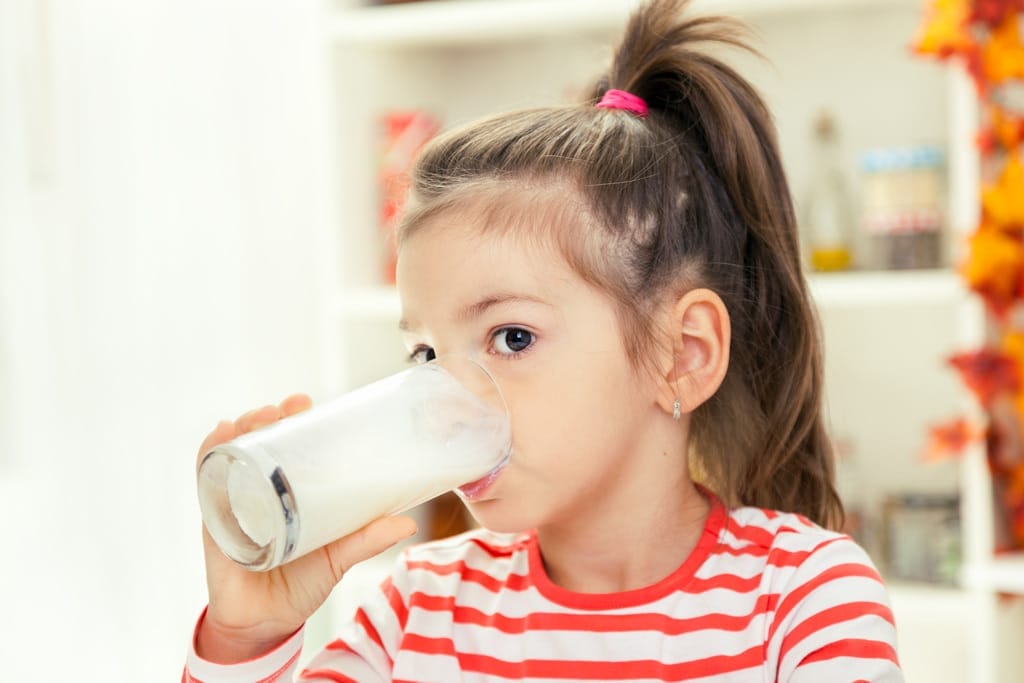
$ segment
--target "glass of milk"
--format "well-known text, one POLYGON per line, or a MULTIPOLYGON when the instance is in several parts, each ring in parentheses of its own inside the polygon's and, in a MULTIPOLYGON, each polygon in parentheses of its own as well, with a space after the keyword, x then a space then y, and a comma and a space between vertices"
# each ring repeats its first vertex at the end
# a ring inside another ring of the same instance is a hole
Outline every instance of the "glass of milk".
POLYGON ((269 570, 355 531, 378 517, 399 513, 460 486, 464 497, 472 498, 472 490, 485 487, 508 461, 512 446, 507 406, 495 381, 482 366, 467 357, 449 355, 403 371, 213 448, 202 460, 198 471, 198 490, 203 522, 214 540, 227 556, 250 570, 269 570))

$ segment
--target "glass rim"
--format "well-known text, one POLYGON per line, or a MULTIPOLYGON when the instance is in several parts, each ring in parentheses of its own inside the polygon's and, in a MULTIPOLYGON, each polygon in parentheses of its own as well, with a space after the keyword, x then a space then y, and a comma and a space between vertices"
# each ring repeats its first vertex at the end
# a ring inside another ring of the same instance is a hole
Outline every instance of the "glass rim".
MULTIPOLYGON (((421 365, 427 366, 432 365, 445 369, 442 361, 449 359, 455 359, 467 361, 482 371, 484 375, 494 388, 500 401, 501 407, 505 417, 511 428, 511 412, 508 402, 501 385, 491 371, 481 362, 475 357, 467 354, 456 352, 448 352, 421 365)), ((458 377, 449 372, 450 375, 458 381, 458 377)), ((469 387, 465 387, 470 391, 473 392, 469 387)), ((480 400, 485 400, 482 396, 480 400)))

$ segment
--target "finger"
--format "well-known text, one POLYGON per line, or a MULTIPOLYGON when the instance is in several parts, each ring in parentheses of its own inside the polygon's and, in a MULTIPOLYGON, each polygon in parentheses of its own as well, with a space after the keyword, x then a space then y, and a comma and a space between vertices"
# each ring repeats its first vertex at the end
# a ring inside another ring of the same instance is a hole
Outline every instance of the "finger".
POLYGON ((282 417, 290 416, 309 409, 312 405, 312 400, 307 394, 295 394, 288 397, 282 401, 279 407, 282 417))
POLYGON ((280 408, 271 404, 257 409, 249 411, 238 418, 235 422, 236 428, 240 434, 244 434, 277 421, 281 416, 280 408))
POLYGON ((329 544, 324 549, 327 555, 336 582, 340 580, 345 572, 355 564, 379 554, 401 541, 415 534, 417 530, 416 523, 412 518, 404 516, 390 516, 377 519, 353 533, 329 544))
POLYGON ((230 440, 237 435, 236 429, 234 423, 227 421, 220 421, 213 431, 209 433, 200 446, 198 451, 197 460, 197 465, 212 447, 230 440))

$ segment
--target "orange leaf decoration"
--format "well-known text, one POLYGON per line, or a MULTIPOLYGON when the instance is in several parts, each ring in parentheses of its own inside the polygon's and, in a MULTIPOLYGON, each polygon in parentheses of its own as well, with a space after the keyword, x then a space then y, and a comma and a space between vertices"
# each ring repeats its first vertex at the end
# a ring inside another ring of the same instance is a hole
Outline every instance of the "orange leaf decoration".
POLYGON ((1010 154, 996 183, 982 187, 982 205, 987 218, 999 228, 1024 227, 1024 167, 1019 151, 1010 154))
POLYGON ((961 273, 970 288, 984 298, 987 305, 998 316, 1005 314, 1013 304, 1019 293, 1024 272, 1024 250, 1019 239, 998 230, 983 225, 969 240, 969 252, 966 260, 961 267, 961 273))
POLYGON ((967 52, 972 48, 973 42, 968 25, 970 14, 970 5, 968 0, 931 0, 931 4, 926 11, 924 20, 911 46, 919 54, 932 55, 945 58, 951 55, 967 52))
POLYGON ((997 394, 1016 392, 1020 386, 1020 376, 1019 367, 1015 359, 999 351, 987 348, 977 351, 957 354, 949 359, 950 364, 958 370, 964 383, 976 396, 981 404, 987 407, 997 394))
POLYGON ((1004 354, 1016 361, 1019 367, 1024 368, 1024 331, 1010 331, 1002 338, 1002 350, 1004 354))
POLYGON ((926 462, 935 462, 952 459, 962 456, 964 451, 970 444, 980 441, 985 436, 985 430, 979 426, 970 422, 963 417, 959 417, 942 424, 934 425, 929 427, 929 438, 922 454, 922 460, 926 462))
POLYGON ((987 120, 983 128, 978 133, 976 142, 980 152, 983 156, 987 156, 998 149, 1015 149, 1024 139, 1024 119, 995 105, 986 106, 987 113, 987 120))
POLYGON ((1012 13, 1005 16, 1002 22, 992 30, 988 40, 982 48, 982 61, 985 78, 991 83, 1001 83, 1007 80, 1024 78, 1024 45, 1021 41, 1020 30, 1020 19, 1016 13, 1012 13))
POLYGON ((994 141, 1006 149, 1013 150, 1024 140, 1024 118, 996 106, 990 106, 989 111, 987 133, 992 135, 994 141))

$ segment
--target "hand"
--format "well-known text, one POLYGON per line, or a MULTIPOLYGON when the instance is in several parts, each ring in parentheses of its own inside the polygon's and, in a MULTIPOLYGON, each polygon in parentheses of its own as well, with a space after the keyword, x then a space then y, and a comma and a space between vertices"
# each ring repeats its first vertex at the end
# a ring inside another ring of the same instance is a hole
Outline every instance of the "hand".
MULTIPOLYGON (((281 643, 302 626, 324 601, 349 567, 380 553, 416 532, 415 522, 407 517, 393 516, 378 519, 351 534, 291 562, 267 572, 252 572, 238 565, 222 553, 204 527, 203 540, 209 600, 209 608, 197 634, 197 653, 205 659, 220 663, 236 663, 265 654, 281 643)), ((313 402, 307 395, 293 395, 277 406, 270 405, 246 413, 233 422, 223 421, 205 439, 199 449, 199 460, 214 446, 309 408, 313 402)))

